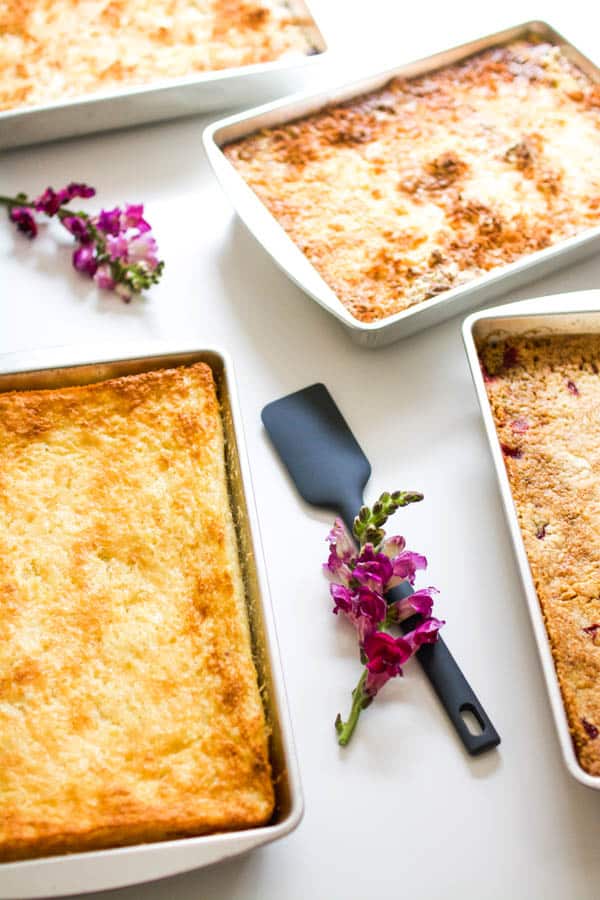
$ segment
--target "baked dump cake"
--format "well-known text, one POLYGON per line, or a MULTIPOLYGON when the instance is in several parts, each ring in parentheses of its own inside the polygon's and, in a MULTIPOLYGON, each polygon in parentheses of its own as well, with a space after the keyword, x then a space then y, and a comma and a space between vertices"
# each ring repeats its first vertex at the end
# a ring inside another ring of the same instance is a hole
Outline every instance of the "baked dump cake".
POLYGON ((0 7, 0 110, 37 105, 93 93, 191 75, 196 73, 271 61, 290 54, 308 54, 313 50, 305 29, 313 22, 294 14, 285 0, 99 0, 90 4, 77 0, 6 0, 0 7))
POLYGON ((580 764, 589 774, 600 775, 600 542, 600 449, 598 438, 600 407, 600 335, 535 338, 516 337, 480 349, 486 386, 506 466, 531 571, 544 616, 571 731, 580 764))
POLYGON ((267 746, 268 735, 253 660, 233 523, 228 498, 220 413, 210 368, 202 364, 126 377, 84 387, 0 395, 0 861, 260 825, 270 818, 274 802, 267 746))
POLYGON ((462 62, 414 80, 393 79, 385 88, 280 127, 266 129, 225 147, 225 154, 355 318, 367 322, 387 317, 487 272, 600 223, 600 90, 556 47, 530 39, 485 51, 462 62))

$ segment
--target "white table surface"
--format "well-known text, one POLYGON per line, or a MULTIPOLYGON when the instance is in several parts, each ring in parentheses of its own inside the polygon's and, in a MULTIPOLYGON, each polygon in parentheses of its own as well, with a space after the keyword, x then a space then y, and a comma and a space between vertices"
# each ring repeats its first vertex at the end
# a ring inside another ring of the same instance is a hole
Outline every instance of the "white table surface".
MULTIPOLYGON (((223 345, 234 357, 305 796, 306 814, 298 830, 284 840, 235 860, 153 884, 102 894, 115 900, 264 900, 438 898, 596 900, 600 897, 600 795, 573 782, 563 766, 492 468, 461 343, 458 318, 379 352, 356 348, 339 325, 287 280, 237 221, 205 162, 201 141, 204 118, 186 120, 0 154, 0 193, 37 190, 80 179, 99 189, 91 208, 143 200, 167 264, 164 278, 145 301, 125 305, 71 270, 69 247, 45 236, 30 245, 0 216, 0 352, 93 342, 122 343, 161 339, 223 345), (262 430, 258 413, 266 402, 320 379, 329 386, 374 467, 368 500, 384 489, 422 489, 426 501, 396 515, 396 526, 431 563, 423 582, 441 588, 438 613, 447 620, 444 636, 503 737, 501 748, 476 760, 467 757, 417 664, 408 664, 405 677, 389 684, 364 716, 351 746, 338 749, 332 725, 337 711, 345 715, 358 671, 353 634, 331 614, 327 587, 320 574, 330 516, 309 509, 296 497, 262 430)), ((392 0, 312 0, 333 52, 297 88, 405 61, 527 19, 542 17, 599 60, 600 39, 586 2, 532 2, 404 4, 392 0)), ((600 260, 592 259, 514 293, 514 299, 599 286, 600 260)))

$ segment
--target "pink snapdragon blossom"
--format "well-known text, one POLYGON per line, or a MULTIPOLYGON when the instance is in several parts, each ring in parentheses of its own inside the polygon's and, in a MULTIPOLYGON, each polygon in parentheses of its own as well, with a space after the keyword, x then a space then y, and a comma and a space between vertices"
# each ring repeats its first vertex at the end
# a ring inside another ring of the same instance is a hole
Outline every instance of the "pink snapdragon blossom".
POLYGON ((94 225, 101 231, 108 235, 118 235, 121 230, 121 209, 117 207, 111 210, 101 210, 97 217, 92 220, 94 225))
POLYGON ((78 271, 94 276, 98 268, 98 264, 95 253, 94 247, 90 243, 86 243, 79 246, 73 253, 73 265, 78 271))
POLYGON ((401 636, 395 638, 384 632, 376 632, 367 637, 364 644, 364 649, 367 659, 366 668, 368 673, 365 682, 364 691, 370 697, 374 697, 390 678, 403 675, 402 667, 411 656, 413 651, 409 642, 401 636))
POLYGON ((132 228, 136 228, 139 234, 143 234, 151 230, 149 223, 143 218, 144 208, 143 204, 127 204, 123 210, 121 220, 123 229, 132 228))
POLYGON ((151 236, 147 234, 140 234, 140 236, 133 239, 129 246, 127 256, 129 262, 142 263, 148 266, 151 270, 155 269, 159 262, 157 254, 158 248, 156 240, 151 236))
POLYGON ((55 192, 50 186, 32 203, 37 212, 42 212, 51 217, 57 213, 63 201, 61 196, 61 192, 55 192))
POLYGON ((116 235, 109 234, 106 239, 106 245, 109 258, 114 261, 118 259, 126 260, 128 255, 129 243, 130 243, 124 233, 119 233, 116 235))
POLYGON ((65 187, 55 192, 53 188, 49 187, 38 197, 34 200, 32 205, 38 212, 42 212, 49 216, 54 216, 60 208, 71 200, 77 198, 88 198, 94 196, 96 192, 95 189, 87 185, 80 183, 72 182, 65 187))
POLYGON ((155 269, 159 263, 157 253, 158 247, 155 239, 146 233, 142 234, 137 234, 130 238, 123 232, 116 236, 110 235, 106 238, 107 249, 111 260, 120 260, 126 263, 142 263, 151 270, 155 269))
POLYGON ((327 538, 330 546, 329 557, 323 568, 326 575, 329 579, 348 585, 352 576, 352 571, 350 564, 356 558, 357 548, 345 528, 341 519, 336 518, 327 538))
POLYGON ((376 551, 372 544, 366 544, 360 551, 346 530, 342 520, 336 519, 327 539, 330 545, 328 561, 324 566, 325 575, 332 581, 331 595, 334 600, 334 612, 343 614, 356 628, 360 642, 390 615, 396 622, 415 613, 430 614, 433 601, 425 589, 388 606, 383 595, 403 581, 413 584, 416 570, 427 566, 425 557, 405 550, 405 539, 399 536, 386 542, 386 549, 394 553, 391 557, 387 553, 376 551))
POLYGON ((399 622, 416 614, 418 614, 425 618, 430 618, 434 602, 433 595, 439 593, 436 588, 432 587, 422 588, 408 595, 400 600, 395 601, 389 605, 389 609, 393 616, 394 621, 399 622))
POLYGON ((19 231, 26 235, 30 239, 36 238, 38 232, 38 228, 34 218, 28 209, 20 206, 15 206, 10 209, 10 218, 16 225, 19 231))
POLYGON ((420 648, 426 644, 431 644, 436 642, 438 638, 438 633, 446 621, 431 617, 416 625, 415 629, 405 635, 405 639, 409 642, 414 652, 417 652, 420 648))
POLYGON ((86 221, 80 216, 66 216, 62 218, 62 224, 77 240, 81 244, 88 244, 92 242, 93 238, 86 221))
POLYGON ((395 637, 385 632, 373 632, 365 639, 363 647, 367 659, 366 668, 368 673, 365 681, 364 690, 369 697, 374 697, 390 678, 403 675, 402 666, 425 644, 437 641, 438 633, 444 622, 434 618, 430 618, 418 624, 414 630, 404 635, 395 637))
POLYGON ((84 198, 90 198, 96 195, 96 189, 84 183, 70 182, 64 190, 58 193, 65 195, 65 199, 84 198))
POLYGON ((143 204, 126 204, 123 209, 116 207, 110 210, 101 210, 94 222, 99 229, 106 234, 115 236, 130 229, 135 229, 140 235, 151 230, 151 226, 143 217, 144 208, 143 204))
POLYGON ((362 585, 355 591, 341 584, 330 584, 330 592, 334 602, 333 612, 336 614, 341 613, 350 621, 357 631, 361 646, 367 635, 371 634, 386 618, 388 608, 385 599, 379 594, 362 585))
POLYGON ((329 579, 349 585, 352 579, 381 593, 385 593, 403 581, 414 584, 416 572, 427 568, 427 559, 420 554, 405 550, 405 538, 398 536, 384 541, 378 551, 368 542, 360 551, 349 535, 341 519, 334 520, 334 525, 327 538, 330 545, 330 551, 328 559, 324 566, 325 574, 329 579))
POLYGON ((94 280, 98 287, 104 289, 113 289, 115 286, 115 282, 112 276, 110 266, 106 263, 104 263, 98 267, 94 275, 94 280))

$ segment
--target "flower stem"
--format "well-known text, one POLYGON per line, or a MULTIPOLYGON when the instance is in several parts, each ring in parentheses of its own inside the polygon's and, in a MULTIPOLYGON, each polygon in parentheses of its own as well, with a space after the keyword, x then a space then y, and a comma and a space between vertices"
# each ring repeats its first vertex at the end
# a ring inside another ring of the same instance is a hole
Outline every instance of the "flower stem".
POLYGON ((338 743, 342 746, 346 746, 350 740, 357 724, 361 711, 369 705, 372 698, 365 694, 364 687, 367 675, 367 670, 365 667, 356 687, 352 693, 352 704, 349 716, 346 722, 343 722, 339 713, 336 719, 335 726, 338 737, 338 743))
POLYGON ((0 196, 0 204, 11 206, 21 206, 32 207, 32 204, 26 201, 24 203, 17 198, 13 198, 1 195, 0 196))
MULTIPOLYGON (((34 203, 25 195, 15 197, 11 197, 0 195, 0 205, 4 205, 10 207, 24 207, 28 209, 35 209, 34 203)), ((66 217, 75 216, 88 221, 90 217, 87 213, 80 211, 75 212, 62 204, 56 211, 56 216, 61 220, 66 217)))

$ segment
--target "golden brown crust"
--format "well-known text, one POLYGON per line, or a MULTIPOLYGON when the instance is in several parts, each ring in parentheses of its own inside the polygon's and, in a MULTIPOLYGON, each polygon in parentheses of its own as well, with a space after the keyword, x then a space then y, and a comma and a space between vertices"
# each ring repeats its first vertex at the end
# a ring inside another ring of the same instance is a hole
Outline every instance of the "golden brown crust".
POLYGON ((600 448, 597 441, 600 403, 600 335, 541 338, 514 337, 480 349, 484 376, 532 574, 546 624, 573 740, 580 764, 589 774, 600 776, 600 544, 600 448))
POLYGON ((377 321, 592 226, 600 224, 600 107, 597 88, 555 47, 530 40, 486 51, 461 63, 413 80, 396 79, 380 90, 283 126, 264 130, 224 147, 226 155, 354 317, 364 322, 377 321))
POLYGON ((210 368, 201 365, 151 372, 82 387, 0 394, 0 861, 259 825, 271 818, 274 799, 268 755, 266 724, 251 653, 244 593, 227 490, 220 413, 210 368))
POLYGON ((272 61, 289 54, 308 54, 311 50, 306 29, 308 22, 290 11, 285 0, 99 0, 93 3, 83 3, 78 0, 5 0, 0 6, 0 110, 37 105, 69 98, 203 72, 272 61))

